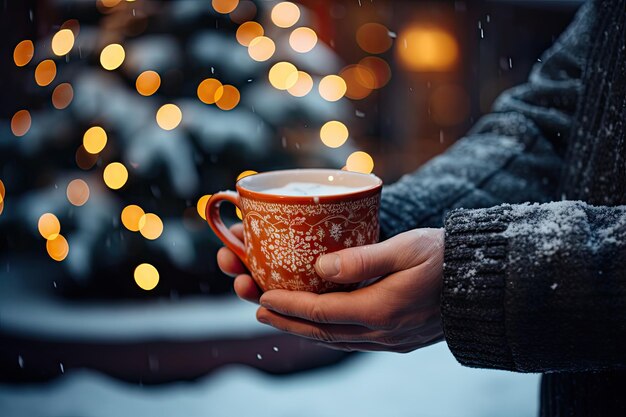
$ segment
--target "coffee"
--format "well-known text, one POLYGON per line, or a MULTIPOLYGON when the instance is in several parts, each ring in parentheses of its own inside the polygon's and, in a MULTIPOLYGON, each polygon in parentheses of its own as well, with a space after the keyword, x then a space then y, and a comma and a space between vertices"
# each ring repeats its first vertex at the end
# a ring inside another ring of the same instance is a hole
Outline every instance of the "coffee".
POLYGON ((283 186, 279 187, 260 190, 261 193, 283 196, 327 196, 345 194, 359 191, 359 190, 366 187, 353 187, 307 182, 290 182, 283 186))

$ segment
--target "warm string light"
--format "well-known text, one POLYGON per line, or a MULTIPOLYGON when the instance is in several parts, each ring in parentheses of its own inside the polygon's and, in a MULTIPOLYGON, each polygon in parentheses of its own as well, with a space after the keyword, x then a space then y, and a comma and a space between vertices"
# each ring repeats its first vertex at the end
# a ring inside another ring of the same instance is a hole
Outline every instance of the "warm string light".
POLYGON ((347 88, 346 83, 342 77, 335 75, 328 75, 321 79, 318 87, 319 93, 322 98, 328 101, 332 102, 336 101, 340 99, 346 94, 347 88))
POLYGON ((43 238, 48 240, 56 238, 60 233, 61 228, 60 223, 58 219, 54 214, 50 213, 45 213, 40 216, 38 223, 38 228, 39 232, 43 238))
POLYGON ((289 38, 289 43, 292 49, 297 52, 301 53, 305 53, 310 51, 314 48, 317 43, 318 38, 316 33, 311 29, 307 27, 300 27, 293 30, 289 38))
POLYGON ((292 96, 297 97, 303 97, 307 95, 311 91, 313 87, 313 80, 311 76, 307 73, 303 71, 298 71, 296 83, 287 90, 292 96))
POLYGON ((75 40, 74 33, 69 29, 60 29, 53 37, 51 43, 51 47, 54 54, 58 56, 64 56, 70 52, 74 45, 75 40))
POLYGON ((392 39, 389 34, 389 29, 383 25, 378 23, 367 23, 358 28, 356 35, 356 41, 360 48, 369 53, 376 54, 380 54, 388 50, 392 44, 392 39))
POLYGON ((0 178, 0 215, 2 214, 4 207, 4 203, 5 199, 6 191, 4 184, 0 178))
POLYGON ((98 154, 103 150, 107 143, 107 135, 105 131, 102 127, 98 126, 93 126, 87 130, 83 136, 83 146, 85 150, 89 153, 94 154, 98 154))
POLYGON ((18 110, 14 115, 11 120, 11 130, 14 135, 18 137, 24 136, 30 129, 32 121, 30 113, 28 110, 18 110))
POLYGON ((200 217, 204 220, 206 220, 206 207, 209 200, 212 195, 210 193, 199 198, 196 205, 196 209, 200 217))
POLYGON ((372 172, 374 167, 374 162, 372 157, 368 153, 361 151, 356 151, 349 155, 346 161, 346 169, 349 171, 364 173, 368 174, 372 172))
POLYGON ((248 48, 248 53, 251 58, 256 61, 261 62, 266 61, 272 57, 276 49, 275 44, 273 40, 265 36, 258 36, 250 41, 248 48))
POLYGON ((164 105, 160 107, 156 114, 156 119, 157 123, 162 129, 167 130, 173 130, 181 123, 182 119, 182 112, 179 107, 174 104, 169 103, 164 105))
POLYGON ((298 71, 296 67, 292 64, 288 62, 279 62, 274 64, 269 71, 268 76, 271 85, 277 89, 282 90, 286 90, 294 86, 298 79, 298 71))
POLYGON ((128 172, 125 166, 118 162, 113 162, 106 166, 103 172, 103 179, 106 185, 111 189, 116 190, 122 188, 126 183, 128 179, 128 172))
POLYGON ((19 42, 14 49, 13 57, 15 65, 19 67, 26 66, 32 59, 34 55, 34 43, 30 40, 24 40, 19 42))
POLYGON ((139 224, 142 225, 139 231, 143 237, 149 240, 154 240, 160 237, 163 231, 163 223, 159 216, 153 213, 146 213, 140 220, 139 224))
POLYGON ((145 225, 145 214, 144 210, 140 207, 136 205, 130 205, 125 207, 122 211, 121 216, 122 223, 127 229, 131 231, 136 232, 140 231, 145 225))
POLYGON ((264 30, 262 26, 258 23, 253 21, 248 21, 240 25, 236 32, 236 39, 240 45, 248 47, 253 39, 264 35, 264 30))
POLYGON ((161 82, 160 76, 156 71, 147 70, 138 75, 135 85, 137 92, 143 96, 150 96, 154 94, 159 89, 161 82))
POLYGON ((239 3, 239 0, 212 0, 212 6, 215 11, 222 14, 227 14, 233 12, 237 7, 239 3))
POLYGON ((68 200, 72 205, 77 206, 83 206, 88 200, 90 196, 90 190, 88 184, 84 180, 80 179, 75 179, 70 182, 67 187, 66 191, 66 195, 68 200))
POLYGON ((300 17, 300 11, 299 7, 295 4, 291 2, 281 2, 274 6, 271 12, 271 19, 273 23, 277 26, 281 28, 288 28, 296 24, 300 17))
POLYGON ((114 70, 121 66, 124 61, 125 57, 125 51, 121 44, 110 44, 105 47, 101 52, 100 57, 100 62, 103 68, 110 71, 114 70))
POLYGON ((140 288, 144 290, 149 291, 153 289, 158 285, 159 279, 159 273, 157 269, 152 265, 147 263, 139 264, 134 271, 134 278, 136 283, 140 288))
POLYGON ((238 175, 236 181, 238 181, 246 177, 257 174, 259 172, 252 170, 245 170, 238 175))
POLYGON ((349 132, 346 126, 342 122, 338 121, 330 121, 325 123, 320 130, 320 137, 323 143, 327 146, 331 148, 337 148, 345 143, 349 136, 349 132))
POLYGON ((224 89, 219 89, 222 87, 222 83, 218 80, 214 78, 209 78, 202 81, 198 86, 197 91, 197 95, 200 101, 206 104, 213 104, 217 102, 223 95, 224 89), (219 97, 217 94, 219 90, 219 97))
POLYGON ((57 72, 56 65, 54 61, 48 59, 43 61, 38 64, 35 70, 35 80, 37 84, 42 87, 48 86, 55 79, 57 72))
POLYGON ((226 111, 231 110, 239 104, 240 100, 240 94, 239 90, 235 87, 231 85, 223 85, 216 90, 215 96, 220 98, 216 102, 217 107, 221 109, 226 111))
POLYGON ((73 99, 74 93, 71 84, 67 83, 62 83, 57 86, 53 91, 52 96, 52 103, 55 108, 61 110, 67 108, 71 103, 73 99))

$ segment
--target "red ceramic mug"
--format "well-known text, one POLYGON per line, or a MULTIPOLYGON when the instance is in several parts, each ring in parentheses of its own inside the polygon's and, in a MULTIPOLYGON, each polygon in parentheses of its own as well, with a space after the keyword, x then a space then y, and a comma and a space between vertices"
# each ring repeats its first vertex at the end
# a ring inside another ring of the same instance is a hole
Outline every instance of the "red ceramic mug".
POLYGON ((351 289, 355 286, 342 285, 323 280, 315 273, 314 264, 320 255, 349 247, 377 243, 379 236, 379 211, 382 182, 377 176, 340 170, 318 169, 300 169, 268 172, 245 177, 236 183, 237 192, 227 191, 216 193, 209 199, 206 209, 206 219, 216 234, 243 262, 262 291, 273 289, 303 290, 319 293, 351 289), (220 203, 227 201, 237 206, 242 213, 244 230, 244 242, 234 236, 221 220, 219 212, 220 203))

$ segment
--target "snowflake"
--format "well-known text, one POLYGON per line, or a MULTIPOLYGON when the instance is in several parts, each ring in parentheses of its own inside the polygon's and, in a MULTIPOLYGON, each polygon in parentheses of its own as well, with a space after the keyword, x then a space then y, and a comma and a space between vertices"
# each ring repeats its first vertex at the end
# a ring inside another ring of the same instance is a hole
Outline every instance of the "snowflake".
POLYGON ((344 246, 347 247, 351 247, 353 244, 352 238, 347 238, 344 242, 344 246))
POLYGON ((252 219, 250 223, 252 230, 257 237, 261 236, 260 235, 261 229, 260 231, 259 223, 257 219, 252 219))
POLYGON ((337 224, 333 223, 332 225, 331 223, 330 235, 336 240, 334 241, 339 241, 341 237, 342 232, 342 228, 340 224, 337 224))

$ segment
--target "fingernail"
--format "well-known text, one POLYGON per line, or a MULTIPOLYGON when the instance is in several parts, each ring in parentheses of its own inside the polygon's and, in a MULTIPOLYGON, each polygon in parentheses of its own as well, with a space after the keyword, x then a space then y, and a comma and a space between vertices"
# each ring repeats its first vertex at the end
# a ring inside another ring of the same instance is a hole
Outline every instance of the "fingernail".
POLYGON ((271 310, 272 308, 271 304, 266 300, 262 298, 259 301, 261 306, 267 309, 271 310))
POLYGON ((267 318, 261 317, 257 319, 259 320, 258 321, 263 324, 270 325, 270 324, 269 320, 265 319, 267 318))
POLYGON ((317 263, 317 268, 319 273, 324 277, 333 277, 338 275, 340 271, 340 259, 338 255, 332 254, 328 254, 322 256, 318 258, 317 263))

